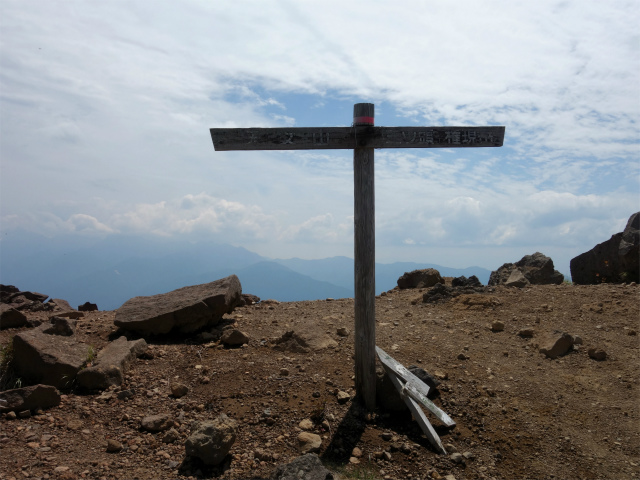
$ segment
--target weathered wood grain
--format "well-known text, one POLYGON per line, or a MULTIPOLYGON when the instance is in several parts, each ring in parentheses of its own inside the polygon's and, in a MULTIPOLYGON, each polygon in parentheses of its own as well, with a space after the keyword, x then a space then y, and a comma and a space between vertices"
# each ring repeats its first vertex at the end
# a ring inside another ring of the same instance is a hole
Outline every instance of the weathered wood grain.
POLYGON ((370 148, 356 148, 354 152, 354 249, 355 343, 355 355, 356 359, 355 370, 356 393, 361 396, 366 408, 372 411, 375 407, 375 385, 376 381, 375 364, 375 206, 374 183, 374 150, 370 148))
POLYGON ((418 405, 412 398, 403 394, 403 386, 400 380, 391 372, 391 368, 385 364, 383 365, 396 389, 400 392, 402 397, 412 414, 414 419, 418 422, 423 432, 430 442, 439 453, 447 455, 447 452, 435 430, 418 405))
POLYGON ((290 150, 313 149, 352 149, 361 147, 372 148, 457 148, 480 147, 499 147, 503 145, 505 127, 501 126, 482 127, 466 126, 442 127, 391 127, 354 126, 350 127, 302 128, 236 128, 228 129, 214 128, 210 129, 212 140, 216 151, 244 150, 290 150))
POLYGON ((394 359, 378 346, 376 346, 376 352, 380 360, 387 369, 387 371, 398 377, 406 383, 403 386, 403 393, 408 395, 431 411, 438 419, 448 427, 452 427, 456 425, 455 421, 445 412, 435 405, 427 396, 429 392, 429 387, 401 364, 394 359))

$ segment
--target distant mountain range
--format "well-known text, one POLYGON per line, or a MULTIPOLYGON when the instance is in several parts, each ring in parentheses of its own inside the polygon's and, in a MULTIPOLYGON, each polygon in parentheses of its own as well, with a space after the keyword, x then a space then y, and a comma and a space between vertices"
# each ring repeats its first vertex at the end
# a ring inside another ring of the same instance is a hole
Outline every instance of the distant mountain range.
MULTIPOLYGON (((23 233, 19 235, 5 235, 0 244, 0 283, 14 285, 23 290, 35 291, 66 300, 74 307, 88 301, 96 303, 101 310, 114 310, 130 298, 167 292, 184 286, 205 283, 233 274, 240 278, 243 292, 281 301, 293 301, 353 297, 354 260, 346 257, 335 257, 316 260, 290 259, 268 259, 241 247, 207 242, 187 243, 155 238, 112 236, 101 239, 80 238, 76 236, 48 238, 32 234, 23 233)), ((444 276, 476 275, 482 283, 487 283, 491 271, 478 267, 455 269, 437 265, 404 262, 389 264, 376 264, 376 293, 392 289, 403 272, 424 268, 436 268, 444 276)))

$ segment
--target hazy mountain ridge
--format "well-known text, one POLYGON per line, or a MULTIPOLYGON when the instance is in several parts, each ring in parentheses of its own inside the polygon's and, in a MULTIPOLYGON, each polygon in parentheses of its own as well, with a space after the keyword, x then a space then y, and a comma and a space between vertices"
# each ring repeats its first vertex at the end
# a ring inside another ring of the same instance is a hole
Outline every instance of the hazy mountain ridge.
MULTIPOLYGON (((73 307, 90 300, 102 310, 116 309, 129 298, 167 292, 184 286, 205 283, 233 274, 239 276, 244 292, 281 301, 293 301, 353 297, 354 260, 346 257, 334 257, 316 260, 290 259, 268 259, 244 248, 211 242, 187 243, 154 237, 136 237, 114 236, 98 239, 71 237, 59 237, 51 239, 32 234, 23 233, 19 235, 5 236, 0 244, 0 283, 16 285, 19 289, 36 291, 68 300, 73 307)), ((485 284, 491 271, 478 267, 456 269, 430 264, 399 262, 391 264, 376 264, 376 293, 388 290, 396 285, 397 278, 405 272, 420 268, 436 268, 445 276, 476 275, 485 284)))

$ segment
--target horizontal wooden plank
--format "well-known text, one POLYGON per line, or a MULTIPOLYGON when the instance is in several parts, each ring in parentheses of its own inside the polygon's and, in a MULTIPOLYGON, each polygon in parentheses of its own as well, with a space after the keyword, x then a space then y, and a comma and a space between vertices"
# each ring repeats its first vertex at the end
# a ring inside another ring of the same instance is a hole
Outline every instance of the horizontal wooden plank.
POLYGON ((482 127, 466 126, 454 126, 452 127, 347 127, 305 128, 210 128, 212 140, 216 151, 245 150, 282 150, 327 149, 381 148, 455 148, 478 147, 499 147, 503 145, 505 126, 482 127))

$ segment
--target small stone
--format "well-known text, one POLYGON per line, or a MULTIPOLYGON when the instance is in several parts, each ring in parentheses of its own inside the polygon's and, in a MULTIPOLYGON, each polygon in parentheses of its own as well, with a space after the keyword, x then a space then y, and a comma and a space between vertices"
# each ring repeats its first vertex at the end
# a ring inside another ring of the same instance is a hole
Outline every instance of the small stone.
POLYGON ((387 452, 389 451, 384 451, 383 454, 383 458, 387 461, 391 461, 392 459, 391 453, 387 452))
POLYGON ((503 322, 497 320, 493 322, 491 326, 491 330, 494 332, 499 332, 503 331, 505 326, 503 322))
POLYGON ((170 389, 171 387, 171 395, 176 398, 180 398, 184 396, 188 393, 189 389, 186 385, 179 383, 172 383, 170 389))
POLYGON ((518 337, 519 336, 526 338, 530 338, 534 336, 534 330, 531 328, 523 328, 525 329, 521 329, 518 333, 518 337))
POLYGON ((450 443, 448 443, 444 445, 445 450, 449 453, 454 453, 458 452, 457 448, 452 444, 450 443))
POLYGON ((462 360, 467 360, 469 357, 463 353, 460 353, 457 357, 457 359, 462 360))
POLYGON ((476 454, 471 453, 473 452, 467 451, 462 454, 465 459, 469 460, 473 460, 476 458, 475 455, 476 454))
POLYGON ((288 376, 289 374, 290 373, 288 368, 281 368, 280 371, 280 375, 283 376, 288 376))
POLYGON ((16 413, 13 411, 11 411, 6 414, 6 419, 9 420, 15 420, 17 417, 16 413))
POLYGON ((305 453, 315 452, 319 451, 322 443, 322 438, 318 435, 308 432, 302 432, 297 436, 298 448, 302 454, 307 454, 305 453))
POLYGON ((343 391, 339 391, 337 394, 337 400, 339 404, 343 404, 348 402, 351 398, 349 394, 343 391))
POLYGON ((363 455, 363 453, 360 448, 356 447, 355 446, 351 453, 352 457, 361 458, 363 455))
POLYGON ((221 338, 221 341, 223 344, 231 347, 238 346, 249 343, 249 339, 248 335, 241 331, 236 329, 229 329, 225 330, 221 338))
POLYGON ((23 419, 30 418, 31 416, 31 411, 29 410, 26 410, 18 412, 18 417, 23 419))
POLYGON ((107 444, 106 451, 109 453, 116 453, 120 452, 123 448, 123 444, 118 441, 113 439, 109 439, 107 440, 107 444))
POLYGON ((574 335, 573 337, 573 341, 574 345, 581 345, 583 344, 583 340, 580 336, 574 335))
POLYGON ((144 417, 141 421, 141 425, 144 430, 151 432, 158 432, 162 431, 167 430, 173 426, 173 421, 170 415, 166 414, 160 414, 144 417))
POLYGON ((593 359, 598 361, 602 361, 606 359, 607 355, 606 351, 602 349, 598 348, 589 348, 588 353, 589 357, 593 359))
POLYGON ((453 474, 449 474, 444 477, 444 480, 456 480, 456 478, 453 474))
POLYGON ((314 424, 312 420, 308 419, 304 419, 299 423, 299 427, 303 430, 309 431, 314 429, 314 424))
POLYGON ((455 452, 450 455, 451 460, 455 463, 458 464, 463 464, 465 463, 465 459, 462 454, 455 452))
POLYGON ((349 462, 352 464, 359 464, 360 462, 361 461, 357 458, 352 456, 351 458, 350 456, 349 462))
POLYGON ((381 438, 385 441, 389 441, 391 440, 393 436, 392 433, 388 432, 384 432, 381 434, 381 438))
POLYGON ((54 468, 54 472, 57 473, 64 473, 70 470, 70 468, 66 466, 59 466, 54 468))
POLYGON ((174 428, 172 428, 167 431, 162 439, 163 444, 164 443, 173 443, 180 439, 180 433, 174 428))
POLYGON ((350 333, 350 332, 346 327, 342 327, 337 329, 337 335, 343 337, 347 337, 350 333))

